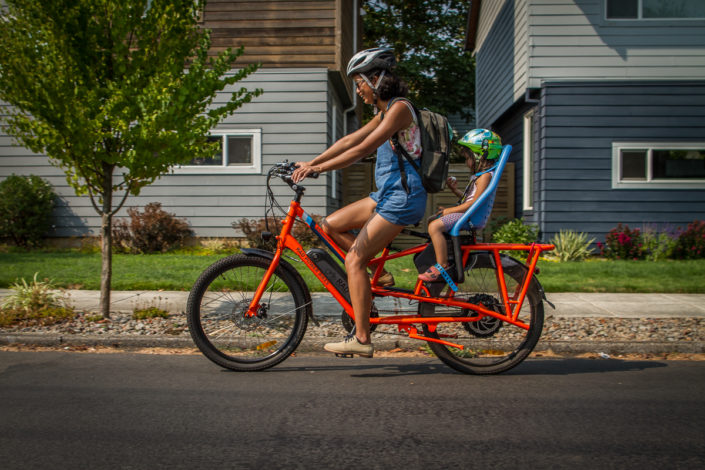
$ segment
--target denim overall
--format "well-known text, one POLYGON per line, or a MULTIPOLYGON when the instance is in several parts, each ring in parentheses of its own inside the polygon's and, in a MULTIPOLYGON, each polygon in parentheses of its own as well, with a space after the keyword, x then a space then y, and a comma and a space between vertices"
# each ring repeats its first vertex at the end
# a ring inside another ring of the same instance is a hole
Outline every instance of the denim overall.
POLYGON ((413 225, 419 222, 423 217, 425 212, 427 195, 421 181, 421 177, 409 162, 403 159, 403 163, 407 177, 407 183, 410 191, 408 195, 401 182, 401 173, 399 169, 397 156, 393 151, 389 139, 378 148, 375 169, 375 180, 378 190, 369 195, 377 204, 375 211, 389 222, 399 225, 413 225))

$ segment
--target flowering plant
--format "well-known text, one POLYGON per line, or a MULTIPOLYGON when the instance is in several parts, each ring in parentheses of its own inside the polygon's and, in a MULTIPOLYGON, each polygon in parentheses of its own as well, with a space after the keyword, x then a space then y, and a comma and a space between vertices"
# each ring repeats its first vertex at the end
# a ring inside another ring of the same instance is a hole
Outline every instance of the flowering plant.
POLYGON ((610 231, 607 235, 604 243, 597 243, 603 257, 613 259, 643 259, 645 255, 645 251, 643 245, 643 238, 639 229, 631 229, 626 225, 618 224, 618 226, 610 231))
POLYGON ((687 226, 686 230, 680 234, 673 250, 673 257, 677 259, 690 259, 705 258, 705 221, 694 221, 687 226))

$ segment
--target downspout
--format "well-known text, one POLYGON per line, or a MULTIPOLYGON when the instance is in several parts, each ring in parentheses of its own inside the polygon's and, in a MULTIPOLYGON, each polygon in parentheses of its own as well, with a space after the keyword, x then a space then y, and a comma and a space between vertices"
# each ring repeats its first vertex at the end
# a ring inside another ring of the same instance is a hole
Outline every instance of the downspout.
MULTIPOLYGON (((353 54, 357 53, 358 31, 358 19, 359 15, 358 6, 358 0, 353 0, 353 42, 352 40, 353 48, 353 54)), ((348 114, 356 109, 357 105, 357 94, 355 89, 353 87, 352 105, 348 108, 343 111, 344 123, 344 135, 348 135, 348 114)))
MULTIPOLYGON (((541 104, 540 89, 538 90, 539 94, 539 98, 532 98, 532 91, 536 91, 536 89, 527 88, 525 92, 525 103, 535 105, 536 112, 532 118, 536 121, 537 144, 534 149, 536 160, 537 172, 538 176, 536 180, 534 192, 537 196, 534 202, 534 210, 537 215, 536 220, 539 230, 541 234, 545 233, 544 196, 541 183, 543 174, 543 168, 544 162, 541 154, 540 145, 542 132, 541 115, 541 104)), ((533 139, 533 135, 529 138, 533 139)))

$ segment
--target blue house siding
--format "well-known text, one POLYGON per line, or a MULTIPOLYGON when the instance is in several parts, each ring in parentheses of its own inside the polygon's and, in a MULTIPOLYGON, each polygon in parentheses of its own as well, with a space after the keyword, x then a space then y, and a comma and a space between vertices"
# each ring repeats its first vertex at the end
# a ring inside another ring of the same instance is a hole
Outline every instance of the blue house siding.
POLYGON ((705 81, 677 82, 627 82, 554 82, 545 84, 539 108, 540 120, 538 153, 542 163, 538 180, 534 183, 540 188, 537 196, 540 209, 535 220, 539 224, 545 240, 560 230, 568 228, 589 233, 599 240, 620 222, 637 228, 645 224, 683 226, 695 219, 705 219, 705 189, 612 189, 612 142, 641 141, 672 143, 705 141, 705 81))

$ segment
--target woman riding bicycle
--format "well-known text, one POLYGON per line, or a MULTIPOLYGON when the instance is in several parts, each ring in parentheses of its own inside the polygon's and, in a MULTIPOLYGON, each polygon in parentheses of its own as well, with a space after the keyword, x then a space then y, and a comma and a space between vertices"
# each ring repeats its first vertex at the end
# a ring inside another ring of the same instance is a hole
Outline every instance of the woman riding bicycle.
MULTIPOLYGON (((397 100, 390 104, 393 99, 407 96, 408 88, 393 72, 396 62, 393 51, 383 48, 374 48, 359 52, 348 62, 347 73, 354 81, 357 92, 364 102, 382 110, 362 128, 340 139, 327 150, 309 162, 300 162, 292 176, 293 182, 299 182, 309 175, 346 167, 371 154, 376 150, 375 180, 378 190, 367 197, 342 208, 327 217, 323 224, 324 229, 347 253, 345 263, 352 306, 355 314, 355 331, 341 342, 325 344, 325 350, 339 354, 357 354, 364 357, 372 357, 374 350, 370 336, 369 315, 372 302, 371 288, 367 270, 368 262, 398 235, 405 225, 414 225, 422 219, 426 205, 426 194, 419 175, 409 162, 404 161, 408 192, 402 183, 399 161, 392 147, 391 139, 396 133, 399 142, 413 158, 417 158, 422 154, 417 117, 410 102, 406 100, 397 100), (357 237, 349 232, 354 229, 360 229, 357 237)), ((391 275, 387 273, 385 277, 391 281, 391 275)))

